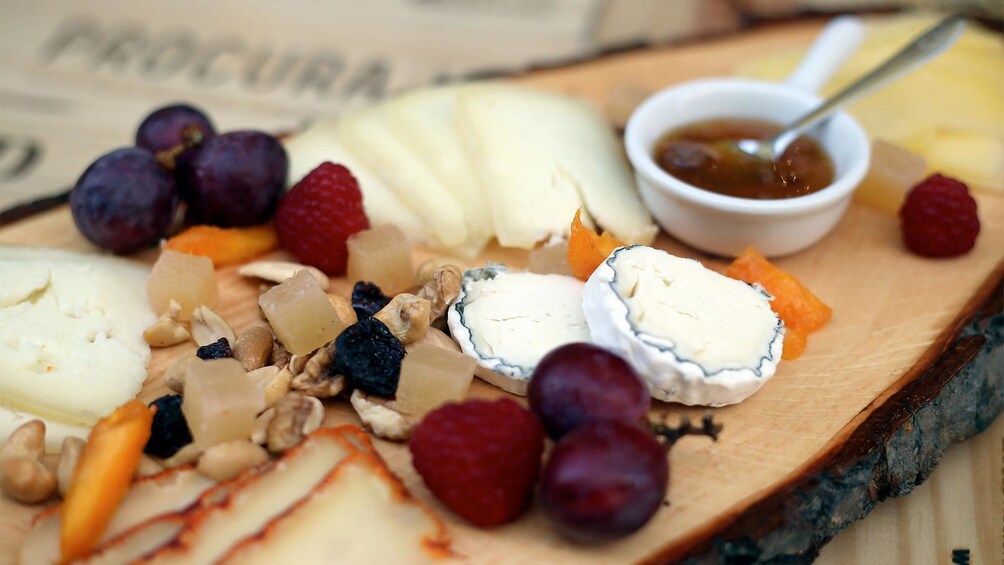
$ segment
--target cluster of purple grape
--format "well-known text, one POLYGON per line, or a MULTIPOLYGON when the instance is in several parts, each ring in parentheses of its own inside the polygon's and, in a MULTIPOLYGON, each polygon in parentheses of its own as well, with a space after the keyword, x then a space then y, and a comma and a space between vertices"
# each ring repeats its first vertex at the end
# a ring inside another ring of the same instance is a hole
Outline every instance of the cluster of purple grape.
POLYGON ((651 399, 647 387, 631 366, 624 359, 602 348, 586 343, 574 343, 557 348, 542 359, 534 371, 528 390, 529 407, 540 419, 549 437, 556 441, 542 473, 540 494, 544 511, 565 535, 580 541, 603 541, 621 538, 638 530, 650 520, 666 497, 669 471, 667 451, 676 439, 687 434, 717 435, 718 429, 707 417, 703 428, 692 427, 686 422, 676 429, 664 425, 652 426, 646 421, 651 399))
POLYGON ((236 131, 218 135, 205 113, 189 105, 176 104, 157 109, 144 119, 137 130, 135 147, 117 149, 101 156, 90 165, 78 180, 71 194, 70 205, 75 224, 81 233, 95 245, 116 253, 129 253, 154 244, 165 235, 174 222, 181 202, 187 205, 186 221, 192 224, 209 224, 227 227, 266 223, 274 214, 285 185, 288 169, 288 158, 282 145, 274 136, 258 131, 236 131))

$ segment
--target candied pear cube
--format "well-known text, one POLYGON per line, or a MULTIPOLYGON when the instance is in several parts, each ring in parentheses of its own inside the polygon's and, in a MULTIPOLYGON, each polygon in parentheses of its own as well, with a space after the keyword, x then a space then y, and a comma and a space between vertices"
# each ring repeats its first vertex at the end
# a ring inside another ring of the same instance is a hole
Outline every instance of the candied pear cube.
POLYGON ((906 195, 912 187, 925 178, 927 167, 924 157, 899 146, 877 139, 873 144, 869 170, 853 195, 855 200, 869 206, 895 215, 902 205, 906 195))
POLYGON ((148 300, 156 313, 160 314, 166 311, 170 300, 176 300, 181 306, 180 318, 187 321, 195 308, 201 305, 214 306, 218 296, 218 289, 212 260, 207 257, 183 253, 164 249, 153 267, 147 283, 148 300))
POLYGON ((460 401, 465 398, 473 378, 476 364, 475 359, 467 355, 430 344, 422 344, 415 347, 403 360, 395 401, 396 407, 402 411, 415 416, 422 416, 447 402, 460 401))
POLYGON ((238 361, 228 358, 190 363, 186 370, 185 387, 182 410, 197 447, 204 449, 224 442, 248 439, 253 431, 256 417, 265 405, 263 392, 245 372, 238 361))
POLYGON ((346 327, 318 282, 306 269, 299 271, 284 282, 274 287, 260 296, 259 303, 274 332, 289 352, 296 355, 305 355, 327 344, 336 338, 346 327))
POLYGON ((412 246, 404 233, 394 225, 383 225, 359 232, 350 237, 347 243, 349 255, 348 264, 348 277, 350 281, 369 281, 379 286, 384 293, 391 296, 410 289, 415 283, 415 274, 412 262, 412 246))
POLYGON ((544 274, 555 274, 571 276, 572 272, 568 262, 568 245, 566 241, 562 241, 557 243, 549 244, 543 246, 530 252, 528 260, 528 270, 533 273, 544 274))

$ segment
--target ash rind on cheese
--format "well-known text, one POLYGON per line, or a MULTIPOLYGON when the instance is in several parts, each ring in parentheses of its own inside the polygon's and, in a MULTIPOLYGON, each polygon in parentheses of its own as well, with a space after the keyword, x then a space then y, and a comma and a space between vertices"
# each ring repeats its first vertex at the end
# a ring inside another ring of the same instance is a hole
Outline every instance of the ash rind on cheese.
POLYGON ((448 323, 453 337, 464 353, 474 358, 478 364, 477 376, 509 392, 526 394, 526 385, 540 359, 553 349, 566 343, 589 340, 589 331, 581 309, 583 283, 571 277, 520 272, 510 274, 504 265, 490 265, 484 268, 468 270, 464 275, 459 296, 448 312, 448 323))
POLYGON ((618 249, 595 271, 586 284, 583 307, 594 343, 612 349, 627 358, 646 381, 654 398, 688 404, 719 406, 739 402, 754 393, 773 375, 780 357, 784 330, 781 322, 769 307, 770 296, 762 290, 706 269, 696 261, 679 258, 649 247, 633 246, 618 249))

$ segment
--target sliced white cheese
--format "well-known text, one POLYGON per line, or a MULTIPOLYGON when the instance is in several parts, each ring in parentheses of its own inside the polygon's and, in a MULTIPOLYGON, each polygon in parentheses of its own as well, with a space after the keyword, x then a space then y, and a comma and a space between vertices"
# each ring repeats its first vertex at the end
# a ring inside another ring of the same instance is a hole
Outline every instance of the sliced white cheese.
POLYGON ((740 402, 754 393, 772 376, 781 357, 783 325, 769 306, 770 297, 762 290, 706 269, 697 261, 680 258, 650 247, 635 246, 618 248, 594 272, 585 285, 583 308, 593 342, 617 352, 626 358, 646 381, 654 398, 694 405, 720 406, 740 402))
POLYGON ((141 335, 156 319, 148 303, 145 289, 149 271, 147 267, 114 257, 82 254, 52 249, 0 246, 0 276, 4 280, 3 304, 0 308, 0 405, 12 412, 4 415, 3 431, 8 431, 6 422, 16 420, 18 413, 73 427, 66 431, 75 435, 80 426, 89 426, 125 402, 135 397, 147 375, 146 366, 152 353, 141 335))
POLYGON ((379 105, 365 108, 346 115, 339 121, 338 132, 340 142, 372 171, 379 176, 401 201, 408 205, 423 221, 430 230, 436 241, 447 248, 462 247, 468 240, 468 233, 463 208, 458 201, 429 168, 424 161, 416 156, 405 143, 400 140, 390 125, 388 113, 385 106, 379 105))
POLYGON ((503 265, 491 265, 484 268, 468 270, 464 273, 460 294, 448 313, 448 322, 451 333, 464 353, 475 358, 479 366, 476 376, 511 393, 525 395, 528 381, 541 358, 554 348, 568 343, 589 341, 589 331, 582 309, 583 283, 572 277, 521 272, 510 273, 503 265))
POLYGON ((473 256, 480 252, 495 234, 487 200, 483 194, 478 177, 468 158, 462 141, 453 126, 457 97, 467 86, 442 86, 416 90, 387 102, 389 124, 399 138, 413 153, 416 158, 421 159, 460 204, 463 210, 468 232, 468 242, 462 247, 454 250, 466 256, 473 256))
POLYGON ((333 118, 319 121, 303 132, 283 142, 290 160, 289 185, 295 184, 320 164, 327 161, 345 166, 355 177, 362 193, 365 213, 373 226, 392 224, 399 228, 415 242, 430 245, 438 243, 432 236, 432 228, 408 206, 377 176, 371 172, 353 155, 339 143, 336 132, 337 123, 333 118))
POLYGON ((491 210, 497 238, 503 246, 527 248, 554 235, 567 236, 571 219, 581 206, 601 226, 623 242, 648 244, 653 240, 657 229, 641 201, 610 129, 597 111, 588 104, 576 98, 509 85, 492 84, 468 88, 460 94, 457 104, 455 124, 479 173, 491 210))

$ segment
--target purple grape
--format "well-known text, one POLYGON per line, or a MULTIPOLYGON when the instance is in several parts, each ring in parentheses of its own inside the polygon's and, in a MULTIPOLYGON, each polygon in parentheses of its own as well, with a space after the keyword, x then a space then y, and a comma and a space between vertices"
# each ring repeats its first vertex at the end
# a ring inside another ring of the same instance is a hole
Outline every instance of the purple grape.
POLYGON ((665 499, 668 483, 668 465, 667 448, 657 440, 653 434, 639 425, 620 421, 603 421, 585 425, 568 434, 555 445, 543 471, 540 494, 544 511, 565 535, 575 540, 591 542, 617 539, 637 531, 649 521, 665 499))
POLYGON ((175 104, 157 109, 146 117, 136 131, 136 145, 155 154, 168 151, 194 146, 215 136, 215 130, 205 113, 198 109, 186 104, 175 104))
POLYGON ((645 418, 650 406, 650 395, 643 381, 625 360, 612 352, 588 343, 574 343, 562 346, 550 352, 538 363, 528 386, 528 397, 530 408, 541 420, 550 438, 557 440, 574 429, 591 422, 605 420, 619 420, 636 423, 645 418))
POLYGON ((101 156, 89 166, 78 180, 70 196, 70 206, 75 225, 84 236, 99 247, 118 253, 128 253, 154 244, 162 237, 173 222, 179 201, 174 178, 158 164, 154 155, 144 149, 134 148, 121 148, 101 156))
POLYGON ((188 217, 189 223, 218 225, 223 227, 254 225, 267 222, 274 214, 279 200, 284 190, 288 167, 288 160, 285 150, 276 138, 266 133, 254 131, 238 131, 219 135, 181 154, 178 159, 176 173, 181 196, 189 204, 188 217))

